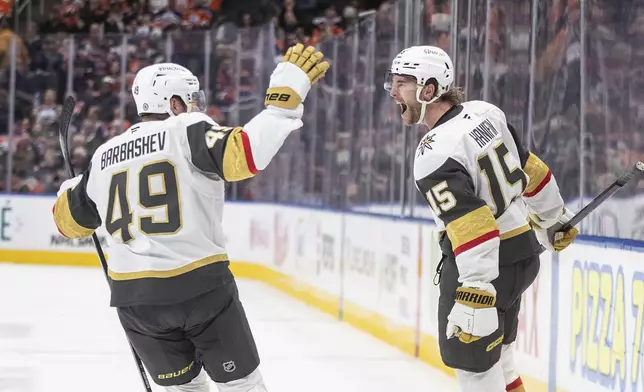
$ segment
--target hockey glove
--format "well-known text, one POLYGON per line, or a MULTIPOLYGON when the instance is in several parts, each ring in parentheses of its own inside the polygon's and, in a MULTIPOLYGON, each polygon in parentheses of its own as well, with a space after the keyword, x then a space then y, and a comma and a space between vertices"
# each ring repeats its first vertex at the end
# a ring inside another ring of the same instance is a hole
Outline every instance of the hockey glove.
POLYGON ((310 46, 306 48, 299 43, 289 49, 272 74, 270 80, 270 84, 265 96, 265 106, 277 108, 292 112, 290 114, 300 118, 303 112, 303 108, 301 104, 305 99, 312 85, 322 78, 328 69, 330 64, 326 61, 321 61, 323 58, 323 53, 310 46))
POLYGON ((499 328, 498 319, 498 315, 496 307, 496 291, 494 287, 491 283, 474 282, 464 282, 462 286, 456 289, 456 302, 448 316, 447 331, 446 329, 447 338, 458 337, 461 342, 466 343, 471 343, 491 334, 499 328))
POLYGON ((574 213, 564 207, 562 215, 558 219, 556 223, 550 227, 544 227, 540 226, 541 221, 536 215, 531 215, 530 220, 531 225, 535 231, 538 240, 545 248, 553 252, 560 252, 570 245, 574 240, 578 234, 578 230, 574 227, 567 231, 561 231, 562 226, 574 216, 574 213))
POLYGON ((59 191, 57 192, 57 196, 58 198, 62 194, 69 189, 73 189, 82 179, 82 174, 77 176, 70 179, 65 180, 61 185, 59 191))

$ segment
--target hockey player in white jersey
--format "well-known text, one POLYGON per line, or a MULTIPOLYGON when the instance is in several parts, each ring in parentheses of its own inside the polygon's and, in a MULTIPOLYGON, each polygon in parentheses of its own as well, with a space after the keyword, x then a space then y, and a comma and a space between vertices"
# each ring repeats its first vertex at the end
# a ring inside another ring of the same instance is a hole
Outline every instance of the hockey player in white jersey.
POLYGON ((443 254, 437 272, 440 281, 439 316, 439 346, 443 362, 455 370, 462 392, 479 392, 526 391, 514 367, 513 344, 516 338, 521 295, 532 283, 538 273, 541 244, 552 251, 561 251, 573 241, 577 234, 576 228, 561 233, 561 226, 571 218, 572 213, 566 209, 555 179, 546 164, 522 146, 516 131, 506 121, 505 114, 494 105, 480 101, 463 102, 463 91, 452 86, 455 72, 451 59, 442 49, 431 46, 416 46, 404 50, 395 57, 386 78, 385 87, 400 107, 403 121, 407 125, 424 124, 429 130, 418 145, 414 165, 414 175, 417 187, 429 204, 440 233, 440 243, 443 254))
POLYGON ((87 170, 62 185, 54 207, 54 219, 60 232, 71 239, 89 236, 102 224, 109 234, 108 264, 111 289, 111 306, 115 307, 127 335, 156 384, 176 392, 208 392, 208 378, 201 368, 214 380, 220 392, 265 392, 266 388, 259 370, 259 357, 228 261, 221 222, 224 199, 224 182, 249 178, 266 167, 289 134, 302 126, 303 103, 312 85, 322 78, 329 66, 319 51, 299 44, 289 49, 273 73, 265 99, 266 108, 244 126, 221 127, 201 111, 206 107, 198 79, 187 69, 177 64, 159 64, 142 68, 136 76, 131 90, 142 121, 98 148, 87 170))

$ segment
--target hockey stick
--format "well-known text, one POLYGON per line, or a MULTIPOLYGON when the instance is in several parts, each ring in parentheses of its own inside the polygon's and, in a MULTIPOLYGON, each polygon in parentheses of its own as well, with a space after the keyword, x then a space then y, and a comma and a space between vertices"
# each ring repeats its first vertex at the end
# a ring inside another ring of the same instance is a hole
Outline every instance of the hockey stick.
MULTIPOLYGON (((75 173, 70 159, 68 142, 69 140, 68 135, 69 127, 75 106, 75 101, 73 97, 69 96, 65 99, 60 119, 59 128, 59 142, 67 172, 70 178, 75 178, 75 173)), ((146 392, 152 392, 151 387, 141 360, 131 344, 128 342, 132 353, 140 374, 142 382, 143 382, 146 392)), ((105 276, 109 285, 108 270, 107 263, 97 235, 93 232, 92 239, 105 276)))
POLYGON ((592 200, 589 204, 584 207, 569 221, 565 224, 562 227, 558 232, 566 232, 576 225, 596 209, 600 205, 635 177, 643 173, 644 171, 644 162, 638 161, 630 171, 626 172, 616 180, 607 188, 592 200))

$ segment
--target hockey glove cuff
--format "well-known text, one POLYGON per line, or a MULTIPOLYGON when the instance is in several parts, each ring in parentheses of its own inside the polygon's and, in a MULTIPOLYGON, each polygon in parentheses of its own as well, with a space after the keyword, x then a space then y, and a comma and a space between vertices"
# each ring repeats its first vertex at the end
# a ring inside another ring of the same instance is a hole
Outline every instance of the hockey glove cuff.
POLYGON ((305 100, 312 85, 322 78, 329 67, 328 61, 322 61, 323 57, 323 53, 311 46, 304 48, 303 44, 297 44, 289 49, 274 71, 271 76, 269 87, 265 96, 265 105, 297 112, 300 117, 303 110, 301 104, 305 100))
POLYGON ((489 283, 477 282, 464 282, 462 287, 457 288, 456 293, 456 302, 449 315, 446 333, 448 339, 458 337, 461 342, 466 343, 471 343, 491 334, 497 330, 499 326, 498 321, 498 315, 496 307, 496 291, 493 285, 489 283))
POLYGON ((547 249, 552 252, 560 252, 570 245, 574 240, 578 234, 578 229, 574 227, 567 231, 561 231, 562 226, 570 220, 575 215, 572 211, 564 207, 560 216, 555 224, 547 228, 544 228, 539 225, 538 217, 531 217, 531 224, 540 243, 547 249))
POLYGON ((82 174, 79 175, 73 178, 66 180, 62 183, 58 192, 57 193, 57 197, 61 197, 59 196, 64 193, 66 190, 74 188, 77 184, 79 184, 82 179, 82 174))

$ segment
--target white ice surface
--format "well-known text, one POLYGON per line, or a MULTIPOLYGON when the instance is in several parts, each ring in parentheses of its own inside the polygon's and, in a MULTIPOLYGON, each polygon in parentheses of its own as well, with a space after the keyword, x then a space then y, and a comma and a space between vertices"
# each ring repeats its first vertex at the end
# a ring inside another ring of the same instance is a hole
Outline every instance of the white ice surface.
MULTIPOLYGON (((0 392, 87 392, 144 391, 114 309, 108 306, 108 288, 100 269, 30 266, 0 264, 0 392)), ((257 343, 262 363, 260 367, 270 392, 398 392, 457 391, 455 380, 386 344, 259 282, 240 280, 238 285, 257 343)), ((153 385, 153 391, 163 390, 153 385)), ((211 391, 217 390, 213 383, 211 391)))

